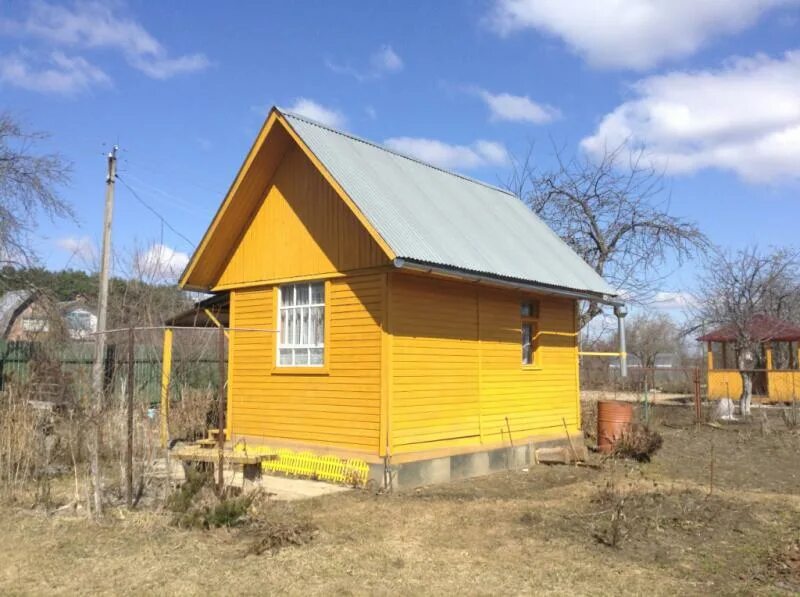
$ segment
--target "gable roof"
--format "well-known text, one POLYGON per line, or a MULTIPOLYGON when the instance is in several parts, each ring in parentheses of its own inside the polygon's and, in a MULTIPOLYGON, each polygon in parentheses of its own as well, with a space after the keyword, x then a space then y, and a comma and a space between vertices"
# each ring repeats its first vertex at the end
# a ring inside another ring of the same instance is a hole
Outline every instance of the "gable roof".
MULTIPOLYGON (((510 192, 442 169, 300 116, 273 108, 272 114, 288 128, 290 133, 319 163, 340 188, 378 242, 397 263, 408 262, 431 265, 440 268, 576 291, 598 296, 612 296, 617 293, 536 215, 510 192)), ((205 238, 181 279, 184 284, 205 243, 205 238)))
MULTIPOLYGON (((800 340, 800 327, 788 321, 761 314, 757 314, 752 317, 747 326, 747 330, 752 339, 758 342, 775 341, 785 341, 790 342, 800 340)), ((736 341, 738 336, 735 326, 731 325, 726 325, 697 338, 700 342, 729 342, 736 341)))
POLYGON ((16 319, 33 301, 36 297, 35 292, 28 290, 16 290, 7 292, 0 297, 0 338, 6 339, 16 319))

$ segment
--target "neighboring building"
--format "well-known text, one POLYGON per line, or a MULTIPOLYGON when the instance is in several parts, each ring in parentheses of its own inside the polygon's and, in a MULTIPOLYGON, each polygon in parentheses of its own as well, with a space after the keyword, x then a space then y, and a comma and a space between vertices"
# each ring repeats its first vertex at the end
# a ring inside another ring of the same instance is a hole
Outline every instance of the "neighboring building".
POLYGON ((97 317, 93 309, 88 306, 82 297, 66 302, 55 302, 40 293, 29 290, 15 290, 3 294, 0 299, 0 338, 7 341, 35 341, 53 333, 62 332, 69 338, 75 340, 91 340, 91 334, 97 330, 97 317))
MULTIPOLYGON (((747 333, 758 345, 753 373, 753 395, 762 402, 793 402, 800 396, 800 326, 791 322, 763 315, 755 315, 747 324, 747 333)), ((738 355, 736 350, 737 330, 733 325, 720 327, 696 339, 706 344, 707 362, 708 397, 739 399, 742 392, 742 379, 738 367, 738 355)))
POLYGON ((75 340, 91 340, 93 335, 97 330, 97 325, 98 321, 95 309, 88 305, 86 299, 78 296, 75 300, 58 303, 58 309, 65 326, 69 338, 75 340))
POLYGON ((37 297, 34 292, 27 290, 17 290, 8 292, 0 296, 0 339, 8 341, 17 341, 27 332, 26 328, 37 328, 46 327, 46 323, 39 318, 34 316, 34 307, 37 297))
MULTIPOLYGON (((659 369, 669 369, 681 367, 681 356, 676 353, 660 353, 655 356, 654 363, 654 368, 659 369)), ((641 360, 637 355, 627 352, 627 368, 642 368, 641 360)), ((608 364, 609 368, 616 370, 620 368, 619 360, 613 359, 608 364)))
POLYGON ((397 470, 400 484, 442 480, 531 460, 530 445, 566 441, 565 427, 574 438, 580 434, 577 307, 579 298, 613 303, 614 290, 517 198, 503 190, 443 170, 300 117, 273 109, 181 280, 182 288, 217 293, 216 310, 225 302, 230 323, 227 426, 229 439, 364 458, 379 478, 386 462, 397 470), (507 448, 514 445, 514 460, 509 461, 507 448))

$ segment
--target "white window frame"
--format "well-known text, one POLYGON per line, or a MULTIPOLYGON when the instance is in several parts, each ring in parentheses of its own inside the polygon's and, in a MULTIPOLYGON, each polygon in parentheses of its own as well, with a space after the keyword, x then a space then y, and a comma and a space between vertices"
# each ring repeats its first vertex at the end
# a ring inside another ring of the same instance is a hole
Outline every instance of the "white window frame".
POLYGON ((324 281, 309 281, 282 285, 278 287, 278 301, 277 318, 278 324, 276 362, 277 368, 300 367, 310 367, 319 368, 325 366, 325 318, 326 286, 324 281), (320 334, 314 334, 312 330, 312 315, 314 310, 318 310, 320 321, 320 334), (305 291, 309 302, 298 304, 298 298, 305 291), (315 288, 321 296, 321 300, 313 301, 315 288), (292 297, 284 305, 284 298, 287 292, 292 292, 292 297), (289 361, 284 360, 286 354, 290 355, 289 361), (285 324, 291 320, 290 326, 285 324), (312 334, 318 337, 312 338, 312 334))
POLYGON ((49 323, 46 319, 37 317, 23 317, 22 322, 22 331, 34 333, 44 333, 49 332, 49 323))

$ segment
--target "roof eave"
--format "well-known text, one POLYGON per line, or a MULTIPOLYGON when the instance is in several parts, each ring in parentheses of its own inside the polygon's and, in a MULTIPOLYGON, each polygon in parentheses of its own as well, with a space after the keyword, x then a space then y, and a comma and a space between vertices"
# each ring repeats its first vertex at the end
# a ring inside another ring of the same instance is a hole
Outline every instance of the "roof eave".
POLYGON ((624 302, 615 295, 606 294, 585 290, 579 290, 524 280, 520 280, 467 271, 457 268, 423 262, 406 258, 396 258, 392 261, 395 268, 448 277, 453 277, 469 282, 529 291, 578 300, 587 300, 614 306, 624 305, 624 302))

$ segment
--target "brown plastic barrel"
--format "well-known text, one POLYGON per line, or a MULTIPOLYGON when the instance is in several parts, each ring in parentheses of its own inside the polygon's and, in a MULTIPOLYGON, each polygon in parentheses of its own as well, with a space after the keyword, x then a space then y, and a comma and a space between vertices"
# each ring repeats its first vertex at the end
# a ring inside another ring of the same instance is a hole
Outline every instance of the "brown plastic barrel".
POLYGON ((616 440, 620 437, 622 433, 630 429, 633 417, 633 404, 616 401, 598 401, 597 408, 597 445, 598 451, 605 453, 610 453, 616 440))

